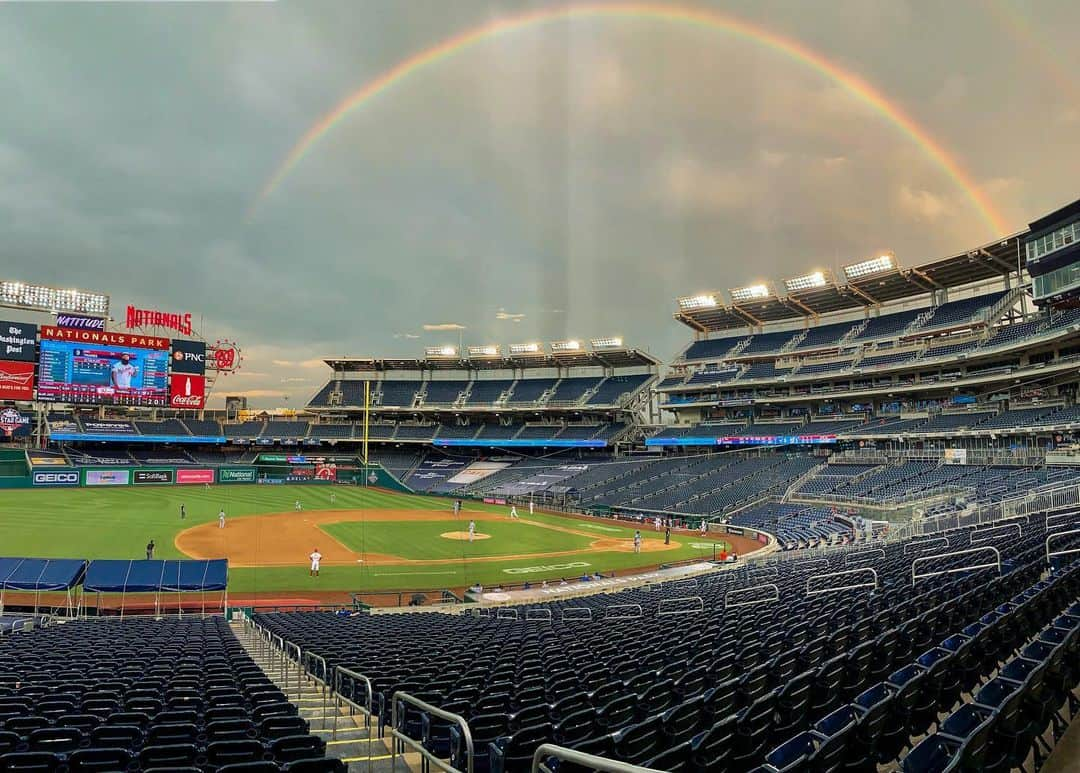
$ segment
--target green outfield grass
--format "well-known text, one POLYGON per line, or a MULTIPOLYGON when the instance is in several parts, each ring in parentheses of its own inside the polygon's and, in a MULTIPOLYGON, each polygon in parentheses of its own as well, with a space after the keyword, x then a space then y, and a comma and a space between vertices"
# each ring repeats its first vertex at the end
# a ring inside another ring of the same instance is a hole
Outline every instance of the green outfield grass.
MULTIPOLYGON (((712 558, 711 544, 722 545, 720 540, 672 534, 676 550, 636 555, 631 552, 604 551, 549 558, 527 554, 586 549, 591 538, 535 526, 526 521, 558 525, 601 538, 632 539, 635 527, 607 520, 594 522, 541 513, 530 515, 520 507, 522 520, 479 521, 476 529, 492 538, 471 543, 440 538, 441 532, 467 529, 467 512, 459 522, 407 521, 324 524, 323 529, 352 550, 397 555, 414 561, 460 559, 451 563, 324 567, 320 578, 309 578, 306 566, 235 568, 230 571, 230 592, 239 593, 399 590, 459 587, 478 582, 488 585, 571 577, 587 572, 620 570, 694 558, 712 558), (502 560, 469 561, 473 558, 509 555, 524 556, 502 560)), ((0 556, 106 558, 143 558, 145 545, 151 538, 157 543, 157 558, 184 558, 172 543, 178 532, 200 523, 216 521, 219 508, 224 508, 230 520, 248 515, 289 511, 298 497, 306 510, 343 509, 450 510, 450 500, 439 497, 401 494, 353 487, 220 485, 210 487, 119 487, 115 489, 21 489, 0 491, 0 556), (187 506, 187 520, 178 518, 181 502, 187 506)), ((508 507, 466 502, 467 511, 507 514, 508 507)), ((660 536, 650 528, 642 529, 643 536, 654 539, 660 536)))

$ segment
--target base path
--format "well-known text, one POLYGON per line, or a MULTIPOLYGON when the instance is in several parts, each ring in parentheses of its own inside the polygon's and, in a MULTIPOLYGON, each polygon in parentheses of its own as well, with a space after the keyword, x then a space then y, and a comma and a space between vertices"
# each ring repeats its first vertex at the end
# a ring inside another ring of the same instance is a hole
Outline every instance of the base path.
MULTIPOLYGON (((289 512, 244 516, 228 519, 224 529, 219 528, 216 521, 189 528, 176 536, 174 543, 178 550, 190 557, 198 559, 227 558, 231 567, 308 566, 307 555, 317 546, 324 565, 354 565, 363 560, 364 565, 413 564, 459 564, 462 559, 409 559, 393 555, 365 552, 363 556, 347 547, 319 527, 325 524, 344 522, 417 521, 460 523, 451 514, 437 511, 373 509, 289 512)), ((522 517, 521 522, 534 526, 591 538, 589 548, 571 550, 476 557, 468 559, 475 562, 495 562, 516 559, 558 557, 605 551, 633 552, 632 538, 599 537, 569 518, 565 527, 522 517)), ((679 549, 677 544, 665 545, 662 538, 651 539, 643 533, 642 553, 656 553, 679 549)), ((469 518, 477 522, 507 522, 506 515, 469 512, 469 518)), ((733 538, 725 534, 724 540, 730 542, 733 538)), ((739 552, 750 552, 739 546, 739 552)), ((761 546, 746 540, 753 547, 761 546)))

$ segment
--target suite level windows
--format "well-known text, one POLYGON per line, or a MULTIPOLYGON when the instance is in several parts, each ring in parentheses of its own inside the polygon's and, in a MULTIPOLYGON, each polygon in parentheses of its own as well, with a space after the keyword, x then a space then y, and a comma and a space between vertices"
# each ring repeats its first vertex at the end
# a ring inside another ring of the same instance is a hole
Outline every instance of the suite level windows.
POLYGON ((1026 243, 1026 256, 1028 261, 1039 260, 1049 254, 1080 241, 1080 220, 1062 227, 1026 243))

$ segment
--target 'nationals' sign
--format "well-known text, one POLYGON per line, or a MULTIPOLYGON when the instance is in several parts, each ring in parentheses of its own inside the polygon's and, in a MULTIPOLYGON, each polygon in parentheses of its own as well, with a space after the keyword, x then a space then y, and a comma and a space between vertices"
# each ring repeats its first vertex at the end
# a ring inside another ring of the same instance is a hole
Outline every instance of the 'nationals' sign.
POLYGON ((111 332, 73 328, 65 328, 50 326, 42 326, 40 332, 42 338, 54 340, 78 342, 88 344, 101 344, 125 347, 125 346, 149 349, 168 349, 170 345, 170 339, 161 337, 136 334, 111 332))
POLYGON ((189 336, 192 332, 192 315, 188 313, 178 313, 162 312, 157 310, 141 309, 128 305, 126 316, 126 328, 131 329, 145 327, 157 327, 168 328, 189 336))

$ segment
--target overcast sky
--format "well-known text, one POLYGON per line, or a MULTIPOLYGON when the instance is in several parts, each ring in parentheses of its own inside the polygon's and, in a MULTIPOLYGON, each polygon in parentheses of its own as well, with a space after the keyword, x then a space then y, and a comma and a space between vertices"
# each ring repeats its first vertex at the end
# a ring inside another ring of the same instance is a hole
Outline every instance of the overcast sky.
MULTIPOLYGON (((257 406, 302 405, 326 379, 323 355, 417 356, 427 345, 458 342, 458 331, 424 331, 424 324, 456 323, 466 345, 621 334, 629 344, 668 359, 691 335, 671 318, 676 296, 831 268, 890 248, 908 266, 973 247, 997 237, 962 189, 911 138, 823 74, 752 41, 706 28, 647 18, 583 18, 533 26, 477 43, 396 83, 340 121, 252 212, 258 193, 307 129, 342 99, 404 60, 477 25, 552 4, 461 0, 314 1, 265 3, 0 4, 0 276, 109 292, 118 315, 126 304, 195 313, 207 338, 236 338, 245 350, 244 371, 218 384, 219 393, 249 394, 257 406)), ((1073 0, 920 2, 897 0, 696 3, 794 39, 871 84, 926 130, 967 172, 1013 229, 1080 195, 1080 5, 1073 0)))

